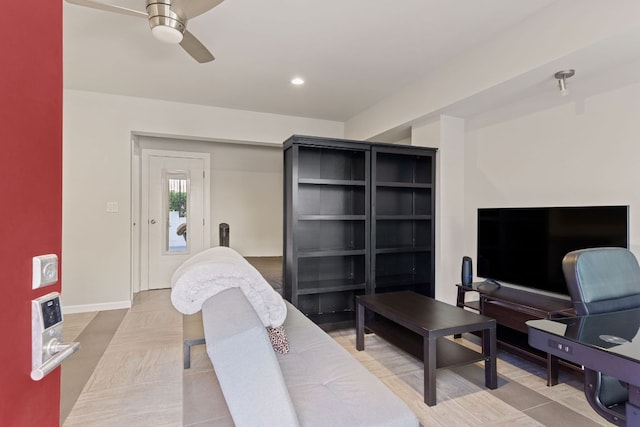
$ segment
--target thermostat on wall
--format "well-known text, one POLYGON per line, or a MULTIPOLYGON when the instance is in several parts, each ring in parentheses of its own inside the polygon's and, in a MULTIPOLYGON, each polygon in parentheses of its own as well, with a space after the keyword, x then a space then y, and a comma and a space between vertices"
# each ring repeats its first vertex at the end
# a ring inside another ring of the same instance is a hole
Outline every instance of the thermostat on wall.
POLYGON ((48 254, 39 256, 33 258, 32 289, 38 289, 38 288, 57 283, 58 279, 58 257, 54 254, 48 254))

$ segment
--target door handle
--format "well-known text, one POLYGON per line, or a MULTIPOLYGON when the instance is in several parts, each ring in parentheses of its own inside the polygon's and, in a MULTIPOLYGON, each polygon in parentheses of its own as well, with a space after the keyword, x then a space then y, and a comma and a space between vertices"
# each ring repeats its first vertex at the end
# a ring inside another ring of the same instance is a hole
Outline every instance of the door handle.
POLYGON ((156 223, 155 219, 153 219, 149 222, 152 224, 155 224, 156 223))

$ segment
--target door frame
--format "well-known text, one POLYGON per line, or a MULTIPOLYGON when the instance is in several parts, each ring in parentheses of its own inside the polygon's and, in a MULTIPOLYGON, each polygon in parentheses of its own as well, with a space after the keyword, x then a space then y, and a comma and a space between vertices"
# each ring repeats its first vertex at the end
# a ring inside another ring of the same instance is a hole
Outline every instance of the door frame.
POLYGON ((137 189, 132 192, 133 203, 132 234, 133 255, 132 260, 132 294, 149 289, 148 282, 148 235, 149 227, 147 190, 149 185, 148 174, 150 156, 161 156, 179 158, 195 158, 202 159, 204 163, 204 174, 203 203, 205 223, 203 230, 203 248, 209 248, 211 243, 211 193, 210 173, 211 169, 211 154, 204 152, 180 151, 138 147, 134 155, 135 160, 132 168, 135 173, 134 179, 137 183, 137 189))

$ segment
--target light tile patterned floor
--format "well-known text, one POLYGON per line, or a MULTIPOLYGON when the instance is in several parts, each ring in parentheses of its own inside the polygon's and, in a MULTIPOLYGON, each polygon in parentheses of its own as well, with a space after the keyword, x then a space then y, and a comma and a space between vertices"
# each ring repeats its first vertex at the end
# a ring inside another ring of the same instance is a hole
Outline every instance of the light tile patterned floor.
POLYGON ((171 306, 168 290, 142 292, 133 307, 127 312, 64 423, 65 426, 180 426, 182 421, 182 316, 171 306))
MULTIPOLYGON (((530 363, 505 352, 499 352, 498 369, 499 376, 498 389, 490 391, 484 387, 484 369, 483 362, 451 369, 442 369, 437 372, 437 406, 429 407, 423 403, 423 374, 422 363, 373 334, 366 336, 364 352, 355 351, 355 335, 351 329, 332 334, 339 343, 405 401, 414 411, 424 426, 493 426, 497 425, 556 426, 594 426, 609 425, 590 408, 584 397, 581 382, 569 374, 561 374, 561 384, 547 388, 544 368, 530 363)), ((466 335, 458 341, 471 348, 479 349, 474 335, 466 335)))
MULTIPOLYGON (((226 407, 213 404, 212 393, 220 393, 216 378, 203 346, 196 346, 192 348, 191 369, 183 370, 183 339, 202 335, 200 315, 182 316, 170 305, 169 290, 141 292, 130 310, 71 315, 65 316, 65 341, 81 338, 92 344, 104 339, 104 349, 91 364, 88 355, 93 347, 89 344, 63 365, 63 394, 65 389, 65 368, 70 376, 74 363, 80 371, 89 369, 79 397, 71 401, 64 426, 230 426, 226 407)), ((560 426, 564 427, 609 425, 590 408, 583 395, 581 382, 572 375, 561 373, 560 384, 547 388, 544 368, 500 351, 498 361, 499 387, 495 390, 485 390, 482 363, 451 369, 439 370, 437 374, 437 406, 429 407, 423 403, 423 378, 422 363, 373 334, 366 336, 366 351, 356 352, 354 329, 331 332, 333 338, 405 401, 416 414, 423 426, 560 426)), ((478 348, 476 336, 466 336, 458 342, 473 348, 478 348)))

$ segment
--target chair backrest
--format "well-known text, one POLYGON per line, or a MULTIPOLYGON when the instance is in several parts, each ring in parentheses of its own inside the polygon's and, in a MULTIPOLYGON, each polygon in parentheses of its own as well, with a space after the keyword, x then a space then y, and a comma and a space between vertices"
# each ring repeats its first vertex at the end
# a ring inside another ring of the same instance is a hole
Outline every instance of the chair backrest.
POLYGON ((633 308, 640 307, 640 267, 634 255, 627 248, 593 248, 569 252, 563 259, 563 270, 569 292, 575 306, 576 314, 580 316, 584 315, 616 311, 633 308))

